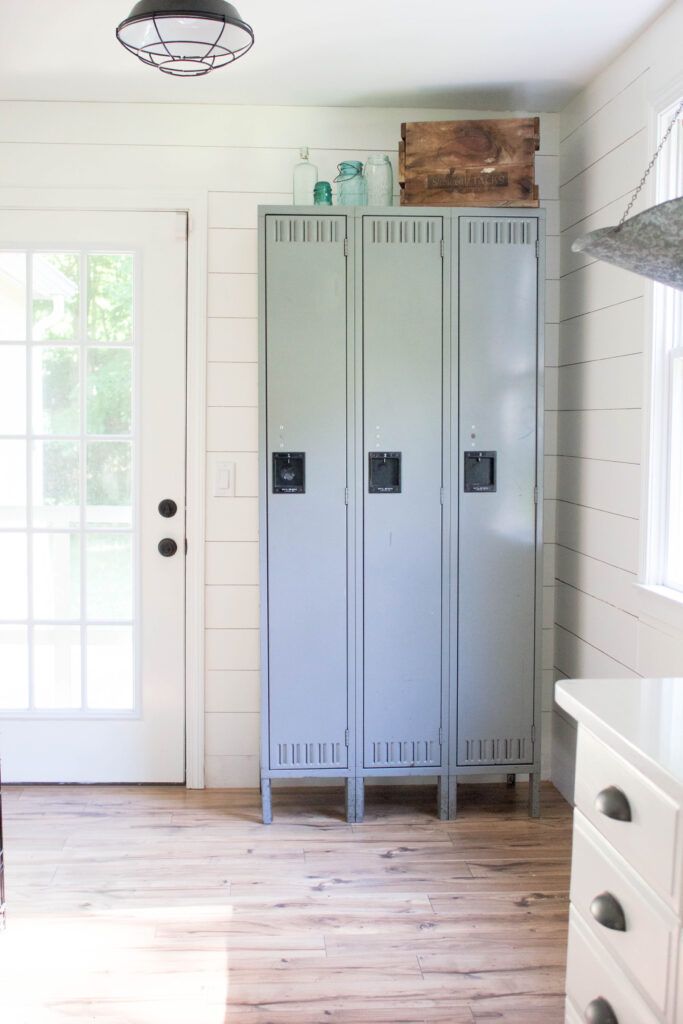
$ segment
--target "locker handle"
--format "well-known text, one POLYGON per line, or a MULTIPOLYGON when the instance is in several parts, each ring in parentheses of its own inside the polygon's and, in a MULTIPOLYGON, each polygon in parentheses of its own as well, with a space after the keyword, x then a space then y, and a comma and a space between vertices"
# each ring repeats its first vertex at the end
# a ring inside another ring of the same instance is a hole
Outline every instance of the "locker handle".
POLYGON ((401 493, 402 487, 402 452, 368 452, 368 493, 377 494, 401 493))

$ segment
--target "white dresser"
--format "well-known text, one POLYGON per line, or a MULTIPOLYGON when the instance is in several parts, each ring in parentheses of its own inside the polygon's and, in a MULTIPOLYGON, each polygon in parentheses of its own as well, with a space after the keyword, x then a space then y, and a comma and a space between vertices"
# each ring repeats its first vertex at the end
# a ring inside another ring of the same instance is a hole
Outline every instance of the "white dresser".
POLYGON ((567 983, 566 1021, 572 1024, 683 1024, 683 679, 582 679, 556 683, 556 702, 578 722, 567 983))

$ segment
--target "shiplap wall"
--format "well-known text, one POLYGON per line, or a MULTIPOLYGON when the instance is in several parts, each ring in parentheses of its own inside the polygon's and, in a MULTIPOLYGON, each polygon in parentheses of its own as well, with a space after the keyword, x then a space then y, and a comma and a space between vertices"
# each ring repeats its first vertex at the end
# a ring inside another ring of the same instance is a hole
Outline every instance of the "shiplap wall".
MULTIPOLYGON (((407 109, 244 108, 224 106, 28 102, 0 104, 0 187, 84 189, 190 189, 205 193, 208 202, 207 363, 206 628, 206 783, 210 786, 258 786, 259 714, 257 441, 257 205, 291 202, 291 176, 300 145, 308 145, 321 178, 331 180, 341 159, 364 159, 372 151, 396 154, 401 121, 496 116, 505 113, 407 109), (236 497, 213 497, 214 468, 218 460, 236 463, 236 497)), ((548 217, 548 252, 546 308, 546 349, 551 365, 557 365, 559 305, 558 115, 541 115, 541 149, 536 158, 536 178, 548 217)), ((544 614, 544 765, 548 775, 552 716, 554 567, 550 558, 545 565, 544 614)), ((546 537, 553 528, 552 476, 548 476, 545 513, 546 537)))
MULTIPOLYGON (((548 437, 557 439, 555 448, 546 447, 556 488, 555 617, 555 678, 574 677, 604 678, 670 674, 683 675, 683 636, 643 612, 643 600, 637 588, 641 549, 641 504, 646 483, 647 427, 643 413, 649 379, 650 337, 650 286, 646 279, 570 251, 573 240, 588 231, 618 222, 655 149, 652 131, 652 108, 677 79, 683 94, 681 43, 683 36, 683 3, 676 3, 562 112, 560 120, 561 301, 557 367, 547 401, 551 422, 548 437)), ((556 709, 553 726, 553 780, 570 799, 573 787, 574 727, 561 710, 556 709)), ((640 196, 633 213, 654 202, 651 191, 640 196)))

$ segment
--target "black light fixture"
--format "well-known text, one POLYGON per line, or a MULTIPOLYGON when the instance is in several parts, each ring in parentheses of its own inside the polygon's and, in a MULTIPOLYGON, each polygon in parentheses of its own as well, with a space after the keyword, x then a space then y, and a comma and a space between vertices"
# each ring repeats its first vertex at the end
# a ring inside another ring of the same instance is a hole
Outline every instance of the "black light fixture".
POLYGON ((251 26, 242 20, 235 7, 224 0, 140 0, 117 28, 116 35, 123 46, 145 63, 167 74, 183 77, 199 76, 237 60, 253 46, 254 34, 251 26))

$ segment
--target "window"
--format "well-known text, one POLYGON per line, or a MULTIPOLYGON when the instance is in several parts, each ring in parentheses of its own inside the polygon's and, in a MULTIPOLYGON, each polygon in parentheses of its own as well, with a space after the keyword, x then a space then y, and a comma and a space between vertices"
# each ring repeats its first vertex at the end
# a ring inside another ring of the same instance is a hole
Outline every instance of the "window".
MULTIPOLYGON (((651 431, 649 509, 649 528, 646 583, 680 592, 683 600, 683 291, 657 284, 653 290, 654 335, 653 340, 653 368, 651 402, 651 431)), ((678 119, 656 165, 656 203, 683 195, 683 125, 678 119)), ((660 113, 658 126, 658 138, 662 137, 681 101, 681 97, 660 113)))
POLYGON ((133 519, 133 300, 134 258, 132 253, 84 251, 0 250, 0 485, 0 709, 26 712, 134 710, 133 633, 135 523, 133 519))

